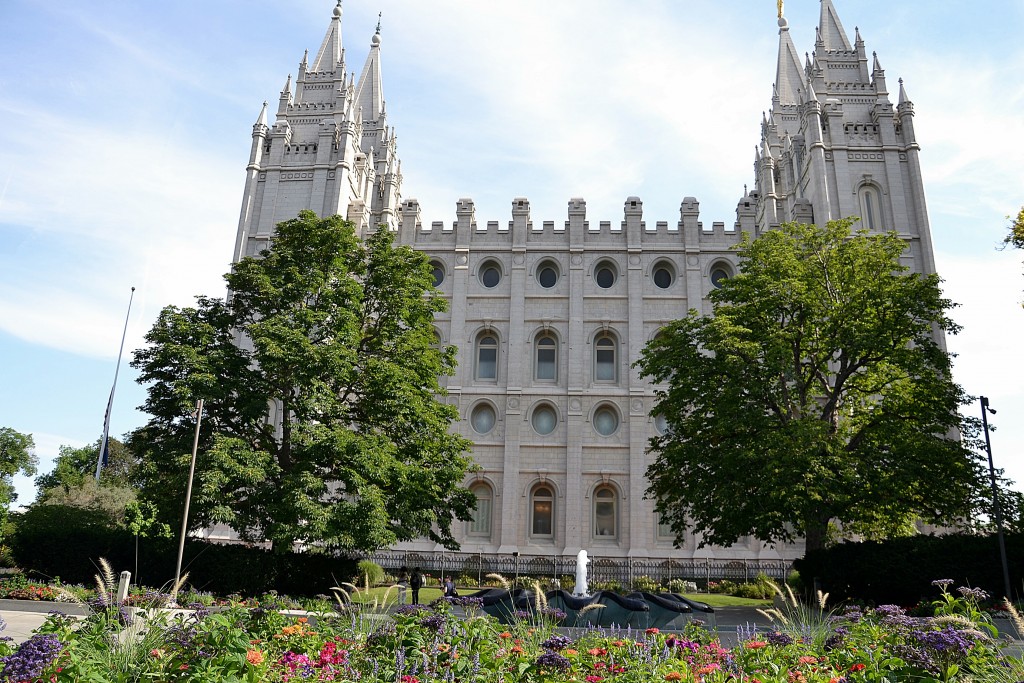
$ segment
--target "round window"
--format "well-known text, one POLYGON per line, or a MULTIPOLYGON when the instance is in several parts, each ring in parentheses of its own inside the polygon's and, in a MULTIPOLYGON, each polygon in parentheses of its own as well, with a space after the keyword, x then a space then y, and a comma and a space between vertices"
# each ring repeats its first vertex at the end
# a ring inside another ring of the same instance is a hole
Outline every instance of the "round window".
POLYGON ((534 410, 531 419, 531 423, 536 432, 542 435, 550 434, 555 428, 557 424, 557 417, 553 408, 547 405, 542 405, 534 410))
POLYGON ((595 272, 595 280, 600 287, 606 289, 611 287, 615 284, 616 278, 616 272, 613 266, 607 263, 601 263, 597 268, 595 272))
POLYGON ((480 434, 488 434, 493 428, 496 421, 496 415, 494 410, 489 404, 483 403, 478 405, 472 410, 471 421, 474 430, 480 434))
POLYGON ((551 288, 558 282, 558 272, 555 267, 550 264, 544 264, 537 273, 537 278, 540 285, 545 288, 551 288))
POLYGON ((443 282, 445 278, 445 272, 443 266, 436 262, 431 262, 431 265, 434 287, 439 287, 443 282))
POLYGON ((501 279, 501 273, 499 267, 493 263, 488 263, 482 268, 480 275, 481 282, 485 287, 490 288, 497 286, 501 279))
POLYGON ((714 287, 719 288, 721 287, 723 282, 730 277, 729 272, 723 267, 717 266, 711 270, 710 278, 711 282, 714 287))
POLYGON ((619 424, 619 420, 617 412, 609 406, 602 406, 594 413, 593 422, 595 430, 603 436, 609 436, 613 434, 617 431, 619 424))
POLYGON ((667 420, 663 414, 659 414, 654 418, 654 422, 655 428, 660 435, 664 435, 668 432, 668 427, 667 420))
POLYGON ((667 289, 674 283, 674 273, 670 266, 663 264, 658 264, 653 271, 652 277, 656 286, 661 289, 667 289))

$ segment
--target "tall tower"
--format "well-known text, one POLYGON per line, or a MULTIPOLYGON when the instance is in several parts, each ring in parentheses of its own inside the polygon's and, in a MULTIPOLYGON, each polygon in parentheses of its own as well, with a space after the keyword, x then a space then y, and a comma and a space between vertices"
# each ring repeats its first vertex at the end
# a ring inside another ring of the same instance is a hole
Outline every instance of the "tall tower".
POLYGON ((852 44, 831 0, 822 0, 814 52, 801 60, 791 39, 787 19, 779 17, 779 47, 777 71, 770 112, 763 117, 761 140, 755 155, 756 220, 759 233, 787 221, 823 224, 832 219, 860 216, 862 226, 874 231, 896 231, 909 242, 908 263, 917 272, 934 272, 935 268, 914 123, 914 109, 900 80, 897 106, 892 105, 885 75, 877 55, 872 54, 871 65, 858 29, 852 44))
POLYGON ((340 214, 357 225, 359 232, 383 224, 394 230, 400 222, 401 174, 394 128, 389 128, 382 88, 380 24, 370 42, 369 52, 359 78, 346 73, 345 51, 342 41, 342 5, 338 0, 328 30, 313 62, 305 54, 301 60, 294 83, 290 74, 279 96, 274 125, 267 124, 268 106, 265 102, 252 132, 252 144, 233 258, 234 262, 265 249, 277 223, 296 217, 300 210, 309 209, 322 216, 340 214))

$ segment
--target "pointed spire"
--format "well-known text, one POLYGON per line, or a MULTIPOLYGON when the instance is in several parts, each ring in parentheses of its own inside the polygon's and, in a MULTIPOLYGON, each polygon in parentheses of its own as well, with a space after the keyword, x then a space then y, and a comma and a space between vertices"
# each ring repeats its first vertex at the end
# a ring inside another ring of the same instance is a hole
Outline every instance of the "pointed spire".
POLYGON ((859 26, 855 26, 855 45, 861 46, 864 42, 859 32, 859 26))
POLYGON ((281 92, 282 99, 286 96, 290 97, 291 93, 291 87, 292 77, 289 73, 286 82, 281 92))
POLYGON ((268 102, 264 100, 261 111, 256 122, 255 127, 263 126, 267 126, 267 118, 268 102))
POLYGON ((379 31, 371 39, 370 51, 358 82, 355 98, 358 107, 362 109, 365 120, 377 121, 383 111, 383 97, 380 52, 381 39, 379 31))
POLYGON ((805 83, 801 64, 795 47, 789 33, 788 22, 784 17, 780 17, 778 21, 779 29, 779 46, 776 81, 775 81, 779 99, 781 104, 798 104, 797 92, 805 83))
POLYGON ((314 72, 325 72, 334 71, 336 66, 342 59, 342 29, 341 25, 342 9, 341 0, 337 0, 337 4, 333 11, 333 16, 327 32, 310 70, 314 72))
POLYGON ((898 105, 903 105, 910 102, 909 97, 908 97, 904 86, 904 82, 902 78, 898 79, 899 85, 899 94, 898 105))
POLYGON ((878 72, 884 72, 880 64, 880 62, 877 56, 877 52, 873 52, 873 71, 877 73, 878 72))
POLYGON ((849 40, 831 0, 821 0, 821 12, 818 30, 819 30, 820 39, 826 50, 839 51, 852 51, 853 47, 849 40))
POLYGON ((304 70, 308 67, 308 49, 306 49, 303 56, 302 60, 300 64, 300 68, 304 70))

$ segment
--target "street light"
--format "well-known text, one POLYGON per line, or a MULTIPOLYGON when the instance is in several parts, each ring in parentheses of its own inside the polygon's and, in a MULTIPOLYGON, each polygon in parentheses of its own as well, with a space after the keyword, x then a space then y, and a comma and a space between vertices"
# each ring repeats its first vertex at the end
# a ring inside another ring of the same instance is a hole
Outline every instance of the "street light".
POLYGON ((996 410, 991 408, 987 397, 981 395, 980 400, 986 448, 988 459, 991 486, 993 501, 993 514, 996 522, 998 543, 1001 557, 1004 585, 1004 596, 1008 599, 1012 599, 1007 556, 1005 545, 1001 509, 996 480, 987 419, 987 413, 996 414, 996 410))

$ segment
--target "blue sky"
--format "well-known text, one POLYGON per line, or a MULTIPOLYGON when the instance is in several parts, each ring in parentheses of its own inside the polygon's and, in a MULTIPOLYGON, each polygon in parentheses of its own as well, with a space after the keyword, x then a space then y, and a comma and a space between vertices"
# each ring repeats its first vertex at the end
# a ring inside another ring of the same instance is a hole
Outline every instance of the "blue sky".
MULTIPOLYGON (((138 287, 128 327, 126 359, 166 304, 188 305, 197 294, 221 295, 236 230, 252 126, 265 99, 273 103, 307 48, 315 54, 330 20, 334 0, 175 0, 171 2, 1 0, 0 5, 0 401, 0 425, 34 434, 43 472, 49 468, 60 444, 81 445, 99 438, 131 286, 138 287)), ((770 105, 778 41, 774 2, 767 0, 630 0, 471 2, 467 0, 346 0, 343 21, 349 70, 359 72, 381 11, 384 84, 390 123, 397 127, 406 198, 419 198, 424 221, 453 220, 458 197, 473 197, 479 220, 509 220, 512 197, 528 196, 535 220, 564 220, 569 197, 587 198, 589 220, 619 220, 626 196, 641 196, 647 220, 676 220, 683 196, 697 196, 703 222, 734 222, 736 202, 749 182, 762 111, 770 105)), ((963 332, 948 343, 957 356, 955 376, 970 394, 986 394, 997 411, 993 448, 997 464, 1024 484, 1024 385, 1017 352, 1024 334, 1022 253, 997 250, 1008 220, 1024 202, 1024 52, 1019 36, 1024 0, 991 0, 972 6, 950 0, 834 0, 847 32, 858 26, 869 51, 877 51, 891 87, 902 76, 914 105, 937 262, 963 332)), ((126 365, 121 370, 111 432, 120 435, 143 423, 144 392, 126 365)), ((819 1, 788 0, 785 10, 798 51, 812 51, 819 1)), ((35 496, 30 480, 18 481, 22 504, 35 496)))

